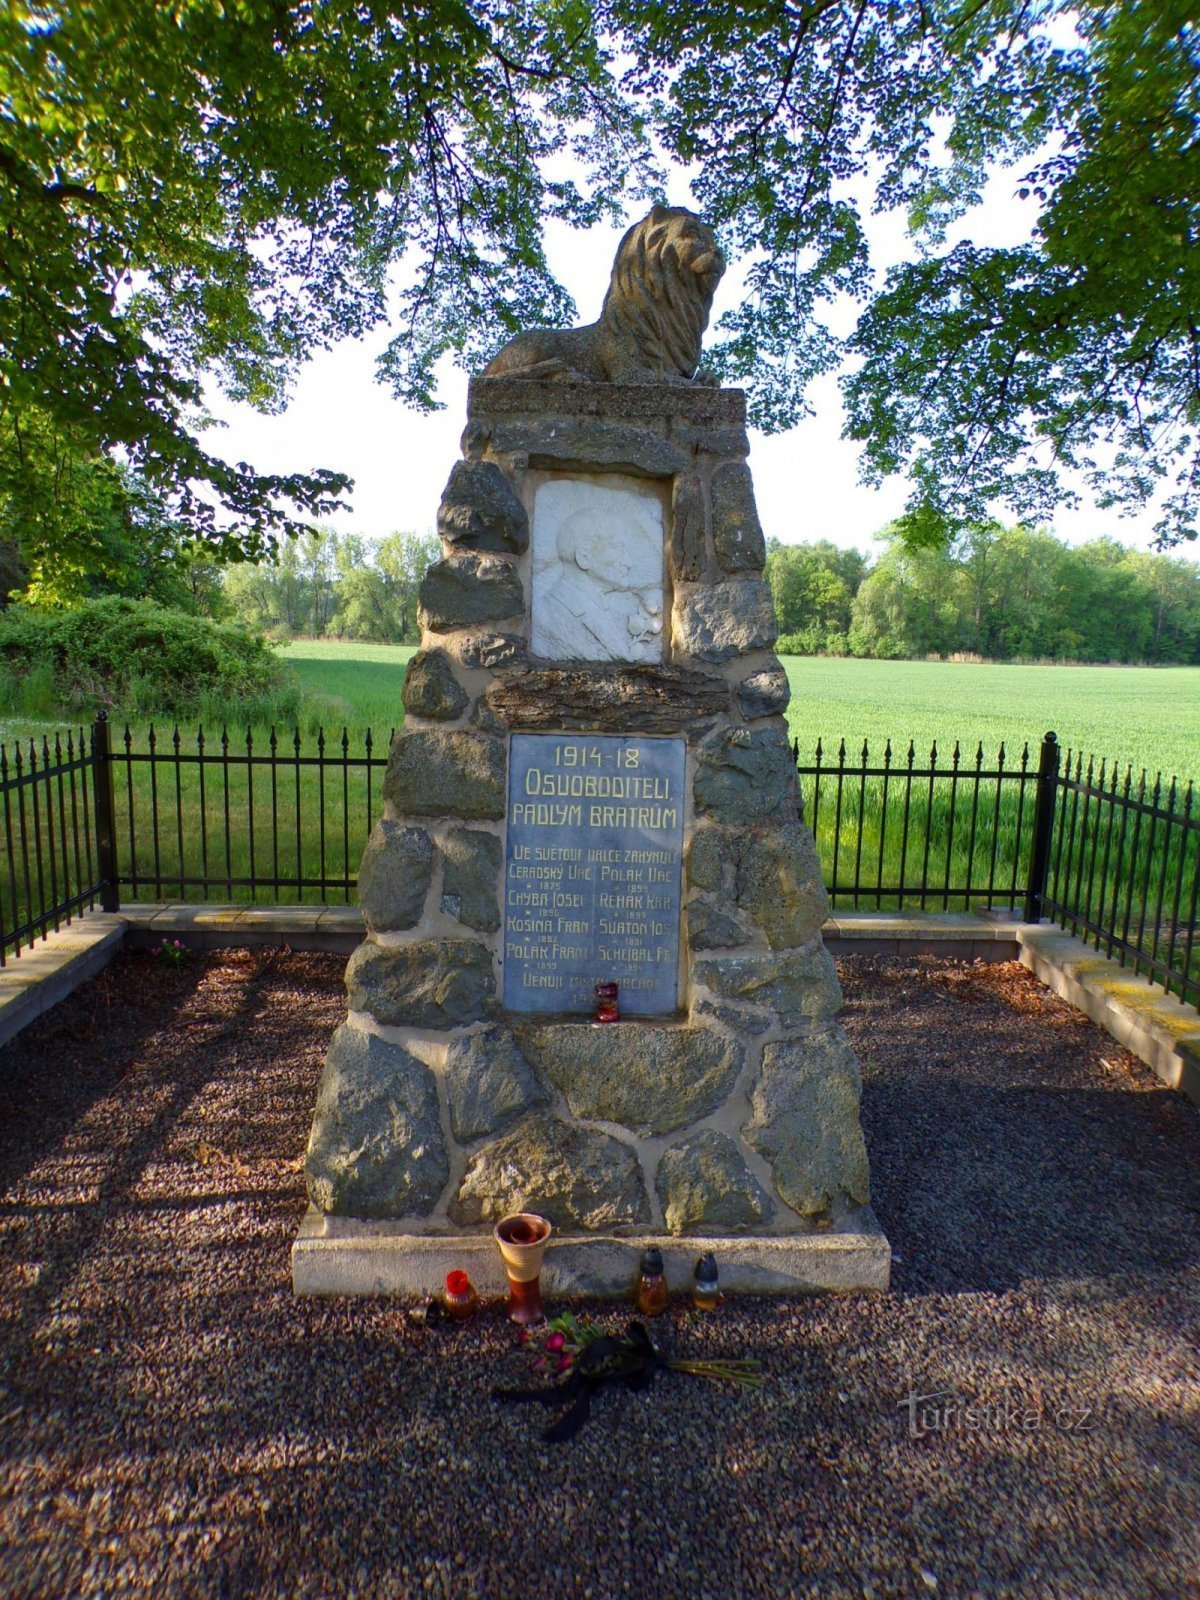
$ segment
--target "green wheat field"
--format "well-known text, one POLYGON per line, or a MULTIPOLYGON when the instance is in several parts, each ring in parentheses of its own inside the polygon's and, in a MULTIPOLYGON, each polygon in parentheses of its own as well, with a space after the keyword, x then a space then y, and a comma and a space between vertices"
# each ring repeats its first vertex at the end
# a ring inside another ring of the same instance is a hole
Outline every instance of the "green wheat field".
MULTIPOLYGON (((890 662, 826 658, 784 658, 793 693, 787 721, 807 765, 820 738, 828 758, 845 738, 848 753, 859 756, 865 739, 873 756, 891 739, 894 753, 905 754, 910 740, 923 760, 934 740, 947 755, 956 739, 973 755, 980 741, 989 759, 1003 741, 1011 753, 1028 740, 1033 752, 1045 731, 1055 730, 1062 745, 1172 776, 1200 781, 1200 668, 1063 667, 939 662, 890 662)), ((329 726, 390 730, 402 718, 401 691, 412 647, 308 641, 283 647, 282 654, 295 667, 304 688, 327 709, 329 726)))
POLYGON ((1061 745, 1171 776, 1200 781, 1200 668, 1083 667, 933 662, 891 662, 825 658, 787 658, 784 663, 793 689, 788 721, 807 764, 819 738, 834 754, 842 737, 856 757, 867 739, 873 757, 890 738, 895 754, 914 740, 919 758, 927 756, 933 740, 947 753, 956 739, 973 756, 979 741, 990 759, 1002 740, 1011 754, 1028 739, 1032 753, 1045 731, 1056 731, 1061 745))

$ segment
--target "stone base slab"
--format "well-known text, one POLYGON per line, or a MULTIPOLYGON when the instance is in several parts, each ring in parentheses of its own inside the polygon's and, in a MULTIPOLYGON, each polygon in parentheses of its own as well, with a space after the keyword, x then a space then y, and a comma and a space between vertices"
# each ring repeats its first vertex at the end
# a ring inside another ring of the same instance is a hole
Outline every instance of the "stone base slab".
MULTIPOLYGON (((722 1291, 728 1294, 795 1294, 825 1292, 887 1292, 892 1250, 870 1207, 862 1207, 837 1227, 813 1234, 761 1236, 587 1235, 554 1234, 546 1254, 541 1283, 546 1298, 626 1298, 631 1295, 641 1255, 652 1246, 662 1250, 669 1289, 682 1292, 691 1286, 696 1259, 707 1251, 716 1257, 722 1291)), ((296 1295, 370 1295, 417 1299, 441 1293, 448 1270, 466 1269, 481 1296, 503 1296, 507 1280, 490 1230, 467 1234, 423 1235, 405 1231, 404 1225, 326 1217, 310 1207, 292 1247, 293 1288, 296 1295)))

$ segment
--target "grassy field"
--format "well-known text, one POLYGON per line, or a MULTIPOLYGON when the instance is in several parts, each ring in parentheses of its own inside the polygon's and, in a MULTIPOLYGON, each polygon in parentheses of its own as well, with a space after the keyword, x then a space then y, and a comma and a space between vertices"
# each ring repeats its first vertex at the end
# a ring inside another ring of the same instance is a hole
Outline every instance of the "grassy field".
POLYGON ((406 668, 416 646, 348 643, 325 641, 297 641, 281 648, 280 653, 296 671, 310 704, 327 719, 327 726, 347 725, 352 729, 386 733, 402 721, 402 690, 406 668))
POLYGON ((878 661, 789 657, 784 662, 793 689, 788 721, 804 762, 809 762, 819 736, 829 757, 842 739, 857 758, 865 738, 874 756, 890 737, 894 754, 906 752, 909 739, 915 741, 919 760, 927 756, 933 739, 947 755, 956 738, 972 756, 980 740, 989 759, 1003 739, 1011 755, 1028 739, 1032 752, 1047 729, 1057 732, 1061 745, 1170 774, 1200 780, 1200 668, 1156 669, 878 661))
MULTIPOLYGON (((1028 740, 1032 750, 1048 728, 1056 731, 1062 745, 1186 778, 1200 779, 1200 668, 1055 667, 927 662, 886 662, 825 658, 786 658, 784 662, 793 690, 787 721, 807 763, 820 737, 828 760, 842 739, 856 757, 867 739, 873 756, 891 738, 894 754, 903 755, 911 738, 923 760, 933 740, 948 753, 956 738, 971 755, 980 740, 989 759, 1003 739, 1011 752, 1028 740)), ((402 686, 414 646, 297 641, 279 651, 296 672, 310 704, 306 724, 361 734, 368 726, 378 739, 402 720, 402 686)), ((37 736, 61 724, 7 721, 0 728, 0 740, 37 736)))
MULTIPOLYGON (((939 770, 950 766, 955 740, 961 745, 960 775, 918 781, 908 795, 902 784, 881 778, 804 780, 807 814, 816 834, 827 884, 864 885, 866 894, 838 894, 840 907, 922 905, 935 910, 1020 900, 1030 851, 1033 786, 972 779, 979 744, 983 747, 983 770, 995 770, 1001 741, 1005 746, 1005 771, 1018 766, 1027 741, 1030 771, 1036 771, 1042 734, 1053 729, 1063 749, 1090 756, 1120 762, 1122 790, 1127 763, 1134 767, 1131 793, 1137 798, 1142 767, 1148 770, 1147 800, 1161 770, 1165 805, 1172 774, 1181 778, 1177 808, 1186 779, 1200 777, 1200 670, 1061 667, 790 658, 784 661, 793 690, 788 716, 803 767, 812 766, 819 738, 824 766, 835 763, 844 738, 848 764, 860 761, 865 740, 871 767, 879 767, 890 739, 893 769, 904 770, 910 739, 915 747, 915 769, 926 768, 936 739, 939 770), (927 899, 886 893, 888 884, 935 890, 927 899)), ((1200 949, 1181 958, 1170 891, 1182 881, 1184 914, 1196 869, 1197 837, 1173 830, 1168 848, 1161 824, 1126 830, 1121 865, 1117 864, 1121 814, 1106 803, 1064 803, 1051 861, 1051 893, 1127 930, 1162 957, 1170 942, 1185 967, 1200 957, 1200 949)))
MULTIPOLYGON (((1032 752, 1047 729, 1057 731, 1061 745, 1182 778, 1200 779, 1200 669, 1030 666, 936 662, 888 662, 825 658, 785 658, 792 691, 788 723, 807 763, 820 737, 829 758, 842 738, 856 758, 867 739, 873 756, 889 738, 902 756, 910 739, 924 760, 934 739, 948 756, 956 738, 972 756, 980 740, 989 759, 1003 740, 1011 756, 1028 739, 1032 752)), ((386 730, 400 722, 403 676, 415 647, 299 641, 281 650, 329 726, 386 730)))
MULTIPOLYGON (((916 768, 924 767, 935 739, 942 768, 959 740, 965 779, 915 783, 905 808, 903 785, 874 778, 804 785, 809 819, 814 823, 827 882, 868 886, 860 900, 840 895, 838 905, 898 905, 887 885, 924 883, 937 891, 923 902, 909 894, 902 903, 955 908, 1020 893, 1027 869, 1033 789, 971 781, 976 748, 982 741, 987 771, 1003 739, 1010 771, 1028 740, 1034 771, 1041 734, 1052 727, 1064 745, 1165 773, 1200 777, 1200 669, 1073 668, 789 658, 785 663, 794 692, 788 720, 806 767, 820 737, 828 767, 844 738, 852 762, 868 740, 873 767, 891 739, 894 770, 903 770, 910 739, 916 744, 916 768)), ((246 900, 252 893, 236 880, 267 871, 292 880, 354 877, 371 819, 379 813, 382 769, 362 766, 363 735, 371 729, 376 763, 385 758, 389 731, 402 720, 402 680, 414 647, 300 641, 282 651, 299 676, 309 702, 298 761, 290 730, 279 730, 279 751, 290 765, 274 768, 247 760, 246 730, 231 728, 227 757, 205 765, 203 798, 197 766, 118 765, 116 790, 118 847, 124 876, 136 861, 139 881, 126 898, 246 900), (342 766, 342 727, 349 729, 350 770, 342 766), (327 730, 323 761, 314 736, 318 722, 327 730), (207 891, 186 878, 219 878, 207 891)), ((1130 881, 1175 878, 1180 860, 1143 837, 1137 856, 1109 889, 1123 898, 1130 881)), ((320 900, 320 888, 291 883, 258 899, 320 900)), ((1077 847, 1084 860, 1105 819, 1098 811, 1081 822, 1077 847)), ((254 729, 249 754, 266 757, 269 729, 254 729)), ((218 730, 211 730, 206 753, 222 757, 218 730)), ((184 755, 196 754, 194 729, 181 743, 184 755)), ((132 748, 145 750, 145 730, 138 729, 132 748)), ((0 893, 11 903, 10 887, 0 874, 0 893)), ((169 730, 158 748, 170 751, 169 730)))

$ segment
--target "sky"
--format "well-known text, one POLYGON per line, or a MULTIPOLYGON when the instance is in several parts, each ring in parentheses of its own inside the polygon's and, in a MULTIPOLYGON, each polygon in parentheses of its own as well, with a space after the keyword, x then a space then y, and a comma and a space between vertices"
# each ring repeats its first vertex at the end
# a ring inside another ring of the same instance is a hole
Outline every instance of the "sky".
MULTIPOLYGON (((346 341, 331 351, 318 353, 300 373, 290 405, 282 415, 266 417, 212 395, 209 410, 227 425, 209 437, 209 449, 232 460, 245 460, 263 472, 296 472, 322 467, 347 473, 355 482, 352 511, 329 519, 340 530, 379 538, 396 529, 430 534, 465 422, 466 376, 445 362, 439 392, 444 410, 424 416, 399 403, 375 377, 374 360, 387 342, 388 330, 380 327, 368 341, 346 341)), ((870 550, 875 534, 903 510, 908 487, 896 478, 876 490, 859 482, 859 447, 841 438, 843 415, 836 377, 831 375, 809 388, 814 414, 791 430, 770 437, 752 430, 750 462, 763 531, 787 544, 827 538, 839 546, 870 550)), ((549 264, 576 300, 581 323, 598 317, 621 228, 583 233, 553 224, 546 235, 549 264)), ((1019 175, 1011 170, 994 173, 980 205, 948 238, 971 237, 978 244, 1005 244, 1027 237, 1032 212, 1015 195, 1019 175)), ((1154 513, 1128 519, 1098 509, 1082 487, 1083 505, 1055 518, 1057 536, 1076 544, 1106 534, 1143 550, 1151 547, 1154 513)), ((911 250, 901 216, 864 218, 879 272, 911 250)), ((718 287, 712 321, 737 301, 738 273, 730 270, 718 287)), ((854 325, 855 305, 847 302, 834 307, 830 322, 840 334, 854 325)), ((689 204, 685 191, 671 203, 689 204)))

